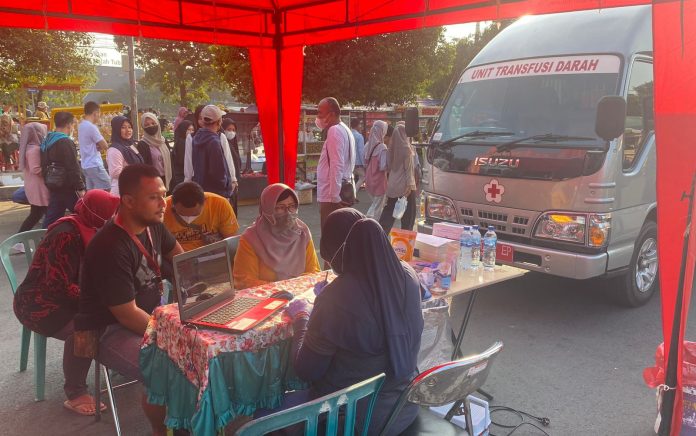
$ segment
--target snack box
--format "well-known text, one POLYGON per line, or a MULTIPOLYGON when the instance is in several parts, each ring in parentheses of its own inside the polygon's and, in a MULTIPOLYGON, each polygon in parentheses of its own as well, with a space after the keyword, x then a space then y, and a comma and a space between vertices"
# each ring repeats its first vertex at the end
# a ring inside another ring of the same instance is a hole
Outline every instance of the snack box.
POLYGON ((432 235, 435 236, 449 239, 458 241, 465 226, 452 223, 437 222, 433 224, 432 235))
POLYGON ((392 229, 390 232, 390 239, 392 247, 399 258, 404 261, 409 262, 412 260, 417 234, 417 232, 400 229, 392 229))

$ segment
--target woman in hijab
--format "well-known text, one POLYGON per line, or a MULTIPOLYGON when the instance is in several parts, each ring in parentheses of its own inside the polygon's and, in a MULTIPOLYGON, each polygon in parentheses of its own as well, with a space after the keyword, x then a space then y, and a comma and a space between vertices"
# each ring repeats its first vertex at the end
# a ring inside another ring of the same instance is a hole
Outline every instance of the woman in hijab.
POLYGON ((372 125, 365 149, 364 161, 366 168, 366 179, 365 184, 368 192, 372 198, 372 204, 365 215, 370 218, 380 217, 386 199, 387 176, 386 172, 387 168, 388 151, 384 141, 387 130, 387 123, 378 119, 372 125))
POLYGON ((320 268, 309 229, 305 223, 298 219, 298 198, 294 191, 286 185, 277 183, 265 188, 260 197, 259 215, 254 222, 241 236, 235 258, 233 272, 235 288, 242 289, 276 281, 297 277, 306 273, 320 272, 320 268))
MULTIPOLYGON (((237 124, 230 118, 223 117, 222 130, 228 142, 229 150, 230 150, 236 177, 239 178, 241 174, 241 159, 238 145, 237 130, 237 124)), ((235 190, 230 200, 236 216, 238 212, 238 190, 235 190)))
POLYGON ((118 196, 119 195, 118 180, 122 170, 129 165, 139 163, 144 163, 143 158, 137 148, 133 139, 133 128, 130 120, 123 116, 116 116, 111 121, 112 132, 111 135, 112 144, 107 151, 107 161, 108 169, 111 180, 111 193, 118 196))
MULTIPOLYGON (((64 403, 65 407, 81 415, 94 415, 95 411, 94 399, 87 391, 86 379, 92 360, 74 356, 73 319, 78 309, 80 268, 86 247, 97 231, 112 217, 119 203, 119 198, 101 190, 91 190, 77 201, 74 214, 61 218, 50 226, 37 249, 26 277, 17 290, 14 300, 14 311, 19 321, 26 327, 40 334, 64 340, 63 369, 65 380, 64 388, 67 399, 64 403)), ((107 408, 101 403, 102 411, 107 408)))
POLYGON ((405 130, 405 124, 396 124, 388 152, 388 177, 386 190, 387 202, 378 221, 388 235, 394 223, 393 213, 397 200, 402 197, 406 197, 407 201, 406 211, 401 219, 401 229, 412 230, 415 223, 415 206, 416 184, 414 168, 415 153, 408 140, 405 130))
POLYGON ((184 171, 185 149, 187 138, 194 133, 193 123, 188 120, 183 120, 178 125, 174 132, 174 147, 172 151, 172 180, 170 184, 170 189, 173 193, 175 187, 180 183, 184 181, 184 171))
MULTIPOLYGON (((419 282, 415 271, 407 264, 398 259, 388 239, 377 222, 348 207, 330 213, 323 228, 320 249, 322 258, 330 263, 337 277, 317 294, 313 310, 305 300, 292 301, 285 311, 293 318, 295 365, 296 375, 312 384, 308 398, 316 398, 347 387, 384 372, 386 376, 373 411, 369 434, 378 434, 386 422, 396 401, 416 374, 416 361, 420 345, 423 323, 420 304, 421 298, 419 282)), ((407 404, 390 429, 390 434, 399 435, 413 422, 418 413, 418 405, 407 404)), ((356 415, 361 429, 364 410, 359 407, 356 415)))
POLYGON ((165 188, 169 191, 169 185, 172 179, 172 172, 170 152, 162 135, 160 123, 156 115, 148 112, 141 115, 141 121, 144 133, 141 141, 138 142, 137 147, 145 163, 154 167, 157 169, 164 183, 165 188))
POLYGON ((186 118, 189 113, 189 110, 185 107, 181 106, 178 110, 177 116, 175 119, 173 127, 176 130, 180 123, 186 118))
POLYGON ((15 152, 19 148, 17 135, 13 131, 13 121, 10 114, 2 114, 0 117, 0 147, 2 151, 2 155, 4 164, 4 170, 7 171, 13 170, 17 164, 15 157, 15 152))
MULTIPOLYGON (((27 198, 31 207, 29 216, 24 221, 18 231, 21 232, 32 230, 46 212, 50 197, 50 193, 45 185, 42 173, 40 144, 47 135, 47 127, 41 123, 32 122, 25 125, 20 136, 19 163, 19 168, 23 173, 24 187, 27 198)), ((22 248, 20 251, 23 251, 23 246, 19 244, 22 248)))

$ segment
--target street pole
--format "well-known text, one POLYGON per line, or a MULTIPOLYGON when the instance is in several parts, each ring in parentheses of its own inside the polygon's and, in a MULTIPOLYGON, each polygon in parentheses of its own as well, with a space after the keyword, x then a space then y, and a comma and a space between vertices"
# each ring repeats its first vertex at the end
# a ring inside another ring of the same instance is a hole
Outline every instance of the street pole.
POLYGON ((134 38, 132 36, 127 38, 128 58, 129 66, 128 70, 130 87, 131 113, 131 121, 133 128, 133 138, 137 140, 139 137, 138 110, 135 69, 134 42, 134 38))

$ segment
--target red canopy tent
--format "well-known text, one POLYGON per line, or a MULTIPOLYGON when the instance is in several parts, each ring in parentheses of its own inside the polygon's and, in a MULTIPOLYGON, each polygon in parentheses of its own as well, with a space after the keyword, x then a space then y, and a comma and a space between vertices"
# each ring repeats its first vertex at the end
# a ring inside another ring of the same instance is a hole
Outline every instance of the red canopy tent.
MULTIPOLYGON (((140 0, 25 0, 21 2, 0 0, 0 22, 2 26, 92 32, 152 38, 183 40, 249 47, 254 83, 266 147, 269 181, 294 182, 298 123, 302 84, 303 46, 382 33, 466 22, 512 18, 527 14, 541 14, 586 9, 605 8, 652 3, 646 0, 297 0, 162 0, 145 2, 140 0)), ((696 21, 696 0, 653 0, 653 15, 656 129, 658 140, 658 226, 664 334, 668 356, 677 299, 682 252, 679 248, 687 218, 687 203, 682 194, 689 191, 691 179, 696 167, 696 21)), ((693 279, 694 252, 696 248, 691 244, 689 263, 684 278, 681 326, 676 344, 682 342, 693 279)), ((681 392, 681 347, 679 347, 676 392, 681 392)), ((677 412, 672 430, 679 429, 681 413, 677 412)), ((680 411, 680 393, 674 410, 680 411)))

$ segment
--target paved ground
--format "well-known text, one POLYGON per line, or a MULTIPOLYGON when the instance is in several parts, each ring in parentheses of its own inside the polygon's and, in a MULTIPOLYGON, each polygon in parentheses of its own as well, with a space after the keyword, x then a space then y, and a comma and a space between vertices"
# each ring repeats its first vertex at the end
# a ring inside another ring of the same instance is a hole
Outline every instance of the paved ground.
MULTIPOLYGON (((485 388, 495 395, 495 403, 523 410, 552 420, 546 432, 556 435, 651 435, 655 416, 655 395, 642 382, 642 369, 652 364, 655 347, 661 340, 661 325, 659 298, 655 298, 644 307, 630 310, 614 306, 603 296, 594 282, 576 282, 529 273, 525 278, 480 293, 464 344, 465 353, 481 351, 496 340, 502 340, 505 345, 485 388)), ((31 352, 29 369, 18 374, 19 348, 19 325, 12 312, 9 284, 3 274, 0 278, 0 293, 6 297, 0 303, 0 371, 0 435, 112 435, 113 429, 109 415, 99 424, 91 418, 77 416, 63 409, 62 376, 60 365, 62 342, 49 339, 47 366, 46 401, 34 403, 33 365, 31 352)), ((139 405, 140 387, 130 387, 116 393, 124 435, 147 435, 147 425, 139 405)), ((14 233, 28 212, 28 208, 0 201, 0 240, 14 233)), ((301 207, 300 215, 309 225, 318 241, 318 208, 313 205, 301 207)), ((240 225, 248 225, 257 214, 257 206, 243 206, 240 211, 240 225)), ((459 319, 465 298, 453 304, 455 322, 459 319)), ((530 427, 516 431, 515 435, 537 435, 542 433, 530 427)), ((362 192, 359 208, 365 210, 369 205, 362 192)), ((515 422, 513 417, 500 415, 499 421, 515 422)), ((499 435, 509 432, 495 427, 493 433, 499 435)))

